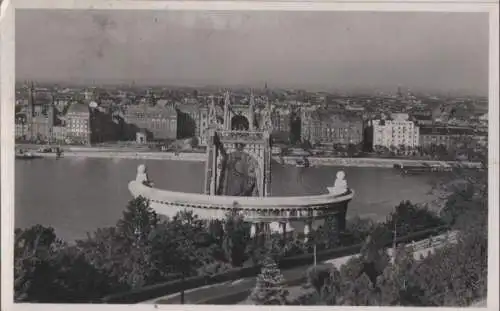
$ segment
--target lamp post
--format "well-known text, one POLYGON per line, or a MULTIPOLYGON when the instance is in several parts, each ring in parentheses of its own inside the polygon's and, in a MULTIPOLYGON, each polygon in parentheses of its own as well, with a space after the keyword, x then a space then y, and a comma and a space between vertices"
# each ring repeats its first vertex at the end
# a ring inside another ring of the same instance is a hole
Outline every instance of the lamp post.
POLYGON ((394 224, 393 233, 392 253, 392 259, 393 263, 395 263, 396 253, 397 250, 396 249, 397 229, 397 224, 396 217, 394 216, 392 216, 392 220, 394 224))
MULTIPOLYGON (((180 300, 180 304, 184 304, 185 302, 185 295, 184 284, 187 270, 188 270, 190 265, 191 265, 190 259, 188 257, 181 258, 184 256, 179 256, 176 263, 178 268, 180 268, 181 272, 181 283, 180 300)), ((187 243, 189 243, 190 242, 186 241, 185 237, 181 237, 177 239, 176 240, 177 247, 179 247, 184 243, 185 248, 189 248, 187 243)))

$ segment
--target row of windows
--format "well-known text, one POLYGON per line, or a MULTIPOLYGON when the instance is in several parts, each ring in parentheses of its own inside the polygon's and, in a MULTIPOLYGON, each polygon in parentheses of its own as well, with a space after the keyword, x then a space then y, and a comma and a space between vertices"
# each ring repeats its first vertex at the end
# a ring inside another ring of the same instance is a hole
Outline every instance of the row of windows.
POLYGON ((173 114, 172 115, 166 114, 168 115, 163 114, 145 113, 141 112, 137 112, 135 113, 128 113, 127 116, 129 118, 145 119, 160 118, 176 118, 177 116, 173 114))
POLYGON ((176 120, 164 120, 166 119, 160 120, 155 120, 157 119, 151 121, 148 127, 148 128, 155 129, 167 129, 165 128, 175 129, 177 128, 177 124, 176 120))

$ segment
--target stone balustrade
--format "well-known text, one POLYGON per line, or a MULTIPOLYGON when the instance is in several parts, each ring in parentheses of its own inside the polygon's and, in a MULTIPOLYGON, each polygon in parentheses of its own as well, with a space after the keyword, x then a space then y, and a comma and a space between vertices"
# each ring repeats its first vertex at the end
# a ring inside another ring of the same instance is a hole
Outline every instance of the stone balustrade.
POLYGON ((163 203, 166 205, 176 204, 183 205, 188 205, 198 208, 209 208, 227 210, 237 209, 244 213, 256 212, 255 217, 270 217, 297 218, 313 218, 318 217, 314 212, 311 214, 298 214, 292 215, 279 212, 294 210, 299 212, 320 210, 330 207, 336 203, 340 203, 351 200, 354 194, 353 190, 349 189, 345 192, 341 194, 330 193, 321 195, 310 196, 270 197, 250 197, 228 196, 215 196, 192 193, 176 192, 149 187, 138 181, 134 180, 129 183, 129 189, 134 197, 142 196, 154 202, 163 203))
MULTIPOLYGON (((290 222, 297 221, 304 222, 304 232, 306 236, 311 230, 311 224, 314 220, 325 219, 332 216, 337 217, 339 222, 345 222, 345 215, 348 203, 354 197, 354 191, 348 188, 344 172, 337 173, 337 179, 333 187, 328 188, 328 193, 319 195, 305 196, 275 197, 256 197, 222 196, 177 192, 155 188, 148 178, 146 169, 144 165, 139 165, 136 179, 129 183, 128 188, 134 197, 142 196, 150 201, 151 206, 157 213, 171 217, 183 210, 192 211, 202 219, 224 219, 228 211, 236 210, 244 216, 245 220, 254 223, 282 225, 284 231, 290 227, 290 222)), ((252 225, 252 233, 257 229, 252 225)))

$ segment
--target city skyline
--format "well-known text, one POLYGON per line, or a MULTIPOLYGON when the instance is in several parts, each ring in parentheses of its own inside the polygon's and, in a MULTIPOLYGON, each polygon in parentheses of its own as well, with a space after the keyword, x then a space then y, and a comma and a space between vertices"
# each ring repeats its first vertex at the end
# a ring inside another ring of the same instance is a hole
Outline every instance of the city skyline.
POLYGON ((399 85, 418 91, 466 92, 472 95, 486 95, 488 88, 488 20, 483 13, 391 13, 349 12, 165 12, 92 11, 88 12, 53 11, 20 11, 16 17, 16 80, 34 80, 42 82, 72 82, 78 84, 142 84, 182 86, 202 86, 213 85, 258 87, 267 83, 270 87, 352 91, 357 90, 394 91, 399 85), (33 32, 33 28, 26 29, 32 24, 45 25, 33 32))

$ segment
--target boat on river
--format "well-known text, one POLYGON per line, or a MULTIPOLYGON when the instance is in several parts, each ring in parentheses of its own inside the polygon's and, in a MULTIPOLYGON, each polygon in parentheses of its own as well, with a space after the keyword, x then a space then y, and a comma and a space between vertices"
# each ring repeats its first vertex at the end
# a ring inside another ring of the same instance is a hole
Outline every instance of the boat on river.
POLYGON ((310 166, 309 160, 305 157, 303 157, 303 158, 296 161, 296 167, 302 168, 306 168, 310 166))
POLYGON ((29 152, 25 152, 21 151, 17 153, 16 152, 15 158, 21 160, 31 160, 38 159, 42 158, 42 156, 29 152))
POLYGON ((452 166, 444 162, 440 163, 436 163, 430 164, 423 162, 422 163, 407 165, 401 164, 403 163, 398 164, 394 164, 394 168, 399 170, 404 174, 416 174, 434 172, 447 172, 452 170, 452 166))

